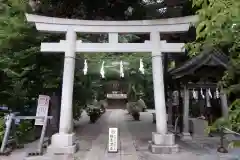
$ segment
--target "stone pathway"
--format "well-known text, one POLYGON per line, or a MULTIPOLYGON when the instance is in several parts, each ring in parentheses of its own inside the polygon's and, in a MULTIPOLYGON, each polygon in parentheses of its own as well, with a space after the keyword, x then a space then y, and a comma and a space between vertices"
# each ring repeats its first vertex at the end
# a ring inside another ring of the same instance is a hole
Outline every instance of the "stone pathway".
MULTIPOLYGON (((140 121, 133 121, 132 116, 125 111, 120 109, 118 110, 107 110, 100 118, 95 124, 89 124, 89 117, 84 113, 82 118, 77 124, 76 133, 79 146, 78 152, 73 155, 56 155, 51 159, 44 157, 38 157, 38 160, 98 160, 176 160, 183 159, 206 160, 240 160, 240 150, 235 151, 228 154, 221 154, 217 153, 215 148, 209 144, 213 143, 212 142, 216 143, 216 138, 214 142, 212 139, 207 140, 205 139, 200 140, 198 139, 191 141, 184 142, 177 139, 176 141, 180 146, 180 152, 176 154, 166 155, 151 154, 148 150, 148 141, 151 140, 151 133, 155 131, 155 124, 152 123, 152 117, 151 112, 147 112, 141 113, 140 121), (119 130, 119 153, 108 153, 108 131, 109 127, 117 127, 119 130)), ((0 160, 22 160, 24 156, 23 155, 26 150, 19 150, 15 152, 9 157, 0 157, 0 160)), ((37 158, 35 156, 32 160, 37 158)))
MULTIPOLYGON (((122 117, 123 111, 121 110, 108 110, 100 119, 97 124, 90 124, 93 126, 102 128, 98 130, 98 136, 90 140, 92 145, 91 149, 86 152, 84 157, 84 159, 82 155, 81 158, 78 157, 78 152, 75 156, 80 159, 88 160, 122 160, 120 159, 129 160, 138 160, 137 154, 133 141, 131 133, 128 130, 127 126, 124 122, 123 115, 122 117), (117 127, 119 130, 119 152, 117 153, 108 153, 108 128, 111 127, 117 127)), ((88 130, 90 128, 86 127, 83 131, 83 132, 77 133, 81 135, 80 136, 79 142, 80 146, 83 141, 81 138, 85 139, 82 133, 84 133, 84 130, 88 130)), ((81 146, 79 152, 81 153, 82 151, 81 146)))

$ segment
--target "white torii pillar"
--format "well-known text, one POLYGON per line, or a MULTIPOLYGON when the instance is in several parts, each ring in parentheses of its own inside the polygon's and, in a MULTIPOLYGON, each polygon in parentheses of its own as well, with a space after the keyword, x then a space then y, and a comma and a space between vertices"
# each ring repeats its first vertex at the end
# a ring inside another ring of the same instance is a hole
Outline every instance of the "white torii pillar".
POLYGON ((66 33, 66 47, 64 61, 63 79, 62 90, 61 107, 60 116, 59 133, 53 135, 52 138, 52 145, 48 148, 48 152, 55 153, 74 153, 76 149, 75 139, 75 135, 73 131, 73 117, 72 112, 73 92, 74 78, 75 66, 75 62, 76 50, 75 52, 77 38, 76 33, 73 29, 69 28, 66 33))
POLYGON ((152 54, 151 52, 152 58, 152 68, 153 80, 154 94, 154 98, 156 114, 156 130, 159 134, 163 135, 167 134, 167 123, 166 110, 165 99, 164 86, 163 69, 163 65, 161 49, 160 37, 160 33, 158 32, 151 32, 150 35, 150 40, 152 44, 152 54))
POLYGON ((167 19, 155 20, 133 21, 98 21, 76 20, 48 17, 27 14, 26 17, 29 22, 35 22, 37 30, 52 32, 62 32, 66 33, 66 40, 55 43, 41 43, 41 52, 65 52, 64 67, 63 82, 61 106, 60 125, 59 133, 52 136, 52 143, 48 150, 54 153, 74 153, 76 149, 75 140, 75 136, 73 132, 72 113, 72 101, 75 63, 75 56, 76 52, 152 52, 153 81, 154 85, 154 94, 156 114, 156 126, 157 132, 152 134, 152 141, 149 145, 150 150, 155 153, 172 153, 178 151, 178 147, 175 143, 174 135, 167 132, 167 122, 163 76, 162 52, 182 52, 184 44, 182 43, 168 43, 160 40, 160 33, 179 32, 184 32, 188 30, 190 23, 197 21, 197 17, 193 16, 167 19), (109 33, 109 43, 83 43, 76 39, 76 32, 85 33, 109 33), (118 33, 150 33, 150 41, 143 43, 118 43, 118 33))
POLYGON ((162 44, 160 40, 160 33, 158 32, 151 32, 150 35, 150 40, 152 44, 152 65, 153 79, 154 93, 154 97, 156 116, 156 132, 152 132, 152 140, 149 144, 149 149, 154 153, 174 153, 178 152, 178 145, 175 144, 175 138, 174 134, 170 133, 168 133, 167 124, 167 117, 166 108, 164 88, 163 66, 162 54, 161 50, 162 44))

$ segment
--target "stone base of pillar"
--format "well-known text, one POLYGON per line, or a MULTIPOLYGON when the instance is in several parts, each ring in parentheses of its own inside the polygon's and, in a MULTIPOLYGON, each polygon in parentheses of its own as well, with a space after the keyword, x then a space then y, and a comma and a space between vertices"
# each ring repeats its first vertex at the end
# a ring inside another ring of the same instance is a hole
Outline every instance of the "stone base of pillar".
POLYGON ((68 134, 61 133, 57 133, 52 136, 51 144, 47 149, 47 153, 50 154, 72 154, 76 152, 77 147, 75 141, 76 143, 76 138, 74 133, 68 134))
POLYGON ((152 133, 152 141, 149 141, 149 149, 152 153, 159 154, 169 154, 176 153, 179 151, 179 147, 176 143, 175 145, 175 135, 171 133, 167 134, 166 134, 152 133))
POLYGON ((192 135, 191 137, 190 133, 184 133, 184 131, 181 135, 181 140, 184 140, 182 141, 187 140, 192 140, 192 135))

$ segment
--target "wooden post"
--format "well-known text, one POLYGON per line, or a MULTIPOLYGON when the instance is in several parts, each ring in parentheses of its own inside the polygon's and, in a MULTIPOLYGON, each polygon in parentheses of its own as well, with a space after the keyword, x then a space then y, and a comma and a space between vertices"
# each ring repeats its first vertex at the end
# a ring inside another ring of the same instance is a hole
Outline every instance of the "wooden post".
POLYGON ((184 88, 184 101, 183 105, 184 103, 183 114, 183 130, 181 139, 186 140, 191 140, 192 138, 189 132, 189 99, 190 97, 189 92, 189 88, 188 90, 187 85, 185 85, 184 88))

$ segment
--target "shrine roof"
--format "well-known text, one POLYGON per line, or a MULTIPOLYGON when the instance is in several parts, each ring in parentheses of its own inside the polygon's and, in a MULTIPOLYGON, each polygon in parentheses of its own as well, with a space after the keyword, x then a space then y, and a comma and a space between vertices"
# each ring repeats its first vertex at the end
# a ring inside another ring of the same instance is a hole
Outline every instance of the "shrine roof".
POLYGON ((220 67, 227 68, 228 61, 228 57, 219 49, 215 48, 206 48, 198 55, 190 59, 180 66, 169 70, 169 73, 175 78, 179 78, 192 74, 198 69, 205 66, 206 67, 220 67))

